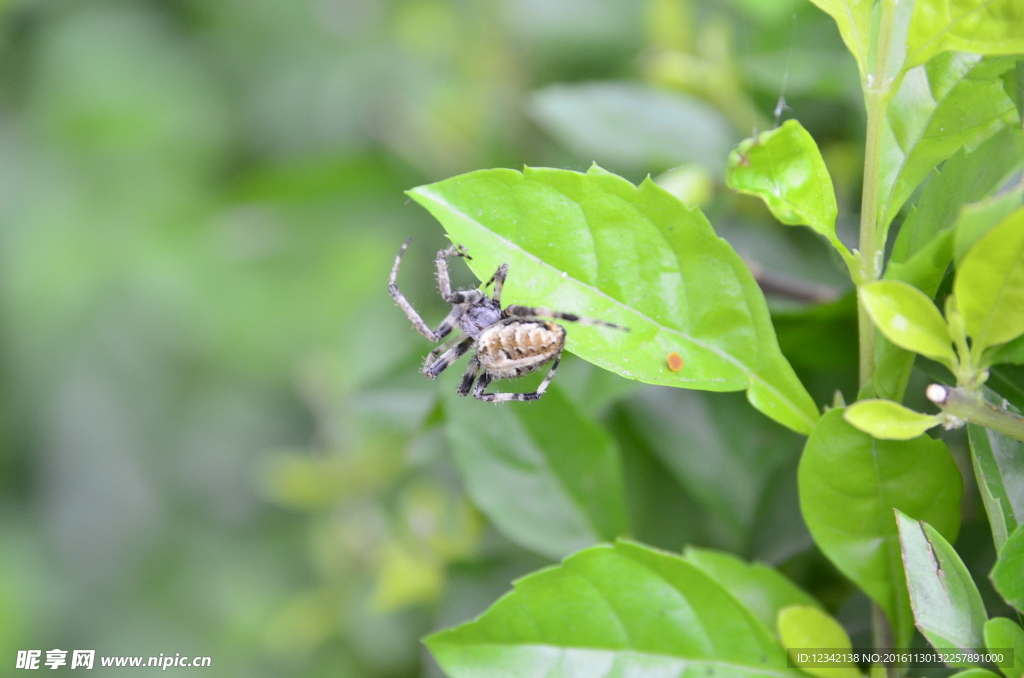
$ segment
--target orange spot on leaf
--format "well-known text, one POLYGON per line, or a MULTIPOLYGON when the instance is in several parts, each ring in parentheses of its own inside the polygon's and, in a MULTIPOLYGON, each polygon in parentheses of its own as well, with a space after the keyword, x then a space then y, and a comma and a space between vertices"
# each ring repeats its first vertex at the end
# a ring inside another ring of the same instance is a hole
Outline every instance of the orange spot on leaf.
POLYGON ((674 352, 667 355, 667 363, 670 370, 674 372, 680 371, 684 365, 684 360, 678 353, 674 352))

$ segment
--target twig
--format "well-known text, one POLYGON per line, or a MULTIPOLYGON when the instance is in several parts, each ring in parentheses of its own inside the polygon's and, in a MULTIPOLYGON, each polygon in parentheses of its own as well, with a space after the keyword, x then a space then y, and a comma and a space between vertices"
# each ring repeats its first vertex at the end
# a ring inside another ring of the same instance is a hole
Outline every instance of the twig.
POLYGON ((983 426, 1024 442, 1024 417, 1007 410, 988 403, 959 387, 952 388, 937 384, 931 384, 926 391, 926 396, 946 413, 960 420, 983 426))

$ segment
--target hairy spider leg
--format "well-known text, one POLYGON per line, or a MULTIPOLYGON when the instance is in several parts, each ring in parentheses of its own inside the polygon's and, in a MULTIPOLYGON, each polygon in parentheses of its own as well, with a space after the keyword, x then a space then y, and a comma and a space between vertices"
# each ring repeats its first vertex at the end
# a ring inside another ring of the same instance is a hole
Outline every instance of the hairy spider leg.
MULTIPOLYGON (((446 301, 455 305, 449 314, 441 323, 435 331, 430 330, 418 313, 400 292, 397 286, 397 276, 401 260, 412 238, 410 238, 405 241, 396 257, 389 279, 389 292, 420 334, 432 341, 438 342, 448 335, 464 313, 467 306, 471 305, 485 296, 483 292, 479 290, 452 293, 446 266, 439 252, 438 265, 439 285, 446 301)), ((450 248, 454 254, 458 254, 458 250, 450 248)))
POLYGON ((500 306, 500 298, 502 293, 503 285, 506 279, 508 272, 508 264, 501 264, 492 276, 483 286, 485 289, 493 283, 494 285, 494 290, 492 296, 493 301, 500 306))
POLYGON ((481 365, 475 355, 470 361, 464 374, 461 382, 457 390, 458 395, 463 396, 468 395, 478 372, 479 372, 481 365))
POLYGON ((472 259, 460 245, 454 245, 438 252, 435 261, 437 269, 438 285, 442 296, 447 303, 453 304, 462 303, 467 300, 467 296, 478 301, 483 295, 477 290, 471 290, 479 294, 467 294, 463 292, 452 293, 447 263, 448 258, 454 256, 472 259))
POLYGON ((504 318, 552 318, 574 322, 584 325, 592 325, 603 326, 629 332, 629 328, 601 320, 564 312, 557 311, 543 307, 528 307, 517 305, 510 305, 501 311, 504 318))
POLYGON ((461 341, 463 341, 465 337, 461 334, 447 340, 447 341, 431 350, 425 359, 423 371, 425 372, 428 366, 432 365, 436 361, 439 356, 461 341))
POLYGON ((474 339, 471 337, 466 337, 456 345, 449 348, 445 353, 435 360, 433 359, 440 348, 431 352, 422 371, 424 375, 431 379, 435 378, 442 372, 462 357, 474 345, 474 339))
POLYGON ((548 385, 554 376, 560 362, 562 351, 560 349, 553 361, 551 368, 543 380, 539 385, 536 391, 528 393, 483 393, 493 378, 487 373, 482 374, 473 389, 473 395, 476 399, 486 402, 535 401, 540 399, 545 392, 548 385))

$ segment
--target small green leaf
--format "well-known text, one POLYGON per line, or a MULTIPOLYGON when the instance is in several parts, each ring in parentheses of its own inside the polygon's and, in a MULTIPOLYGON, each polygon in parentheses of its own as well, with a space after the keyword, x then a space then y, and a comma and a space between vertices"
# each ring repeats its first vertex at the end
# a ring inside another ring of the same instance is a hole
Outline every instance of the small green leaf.
POLYGON ((1024 612, 1024 556, 1024 524, 1020 524, 1013 532, 1000 550, 996 564, 991 574, 991 578, 996 589, 1005 600, 1019 611, 1024 612))
POLYGON ((954 226, 954 259, 958 267, 963 258, 975 243, 1010 214, 1024 204, 1024 184, 1019 184, 1012 189, 1001 191, 998 195, 973 203, 963 205, 954 226))
POLYGON ((433 635, 424 641, 446 674, 454 678, 491 678, 498 675, 524 678, 569 675, 603 678, 627 675, 681 676, 699 670, 723 678, 762 676, 799 678, 799 672, 788 668, 784 650, 732 596, 701 571, 677 555, 658 551, 635 543, 621 541, 613 545, 598 545, 570 556, 559 565, 533 573, 515 582, 514 588, 475 620, 433 635))
POLYGON ((506 537, 529 550, 554 558, 602 540, 612 539, 628 530, 619 455, 614 442, 599 424, 581 415, 553 383, 544 396, 544 406, 487 408, 486 416, 481 416, 480 403, 458 397, 452 389, 444 389, 447 430, 455 457, 472 501, 506 537))
MULTIPOLYGON (((901 225, 885 275, 885 279, 902 281, 913 285, 930 297, 934 296, 953 256, 953 227, 963 205, 983 199, 997 190, 1024 165, 1024 130, 1008 126, 969 153, 962 146, 926 184, 918 202, 901 225)), ((901 402, 914 360, 914 354, 900 348, 881 336, 876 341, 876 367, 872 382, 876 395, 901 402)))
POLYGON ((947 324, 930 298, 911 285, 897 281, 881 280, 859 286, 860 298, 876 326, 890 341, 902 348, 913 351, 942 362, 949 367, 953 366, 957 359, 952 347, 952 341, 947 324))
MULTIPOLYGON (((1008 537, 1024 519, 1024 443, 982 426, 969 424, 967 428, 972 455, 972 462, 976 480, 989 520, 997 553, 1008 537)), ((986 401, 1019 414, 1018 409, 990 389, 984 388, 986 401)))
POLYGON ((748 400, 763 413, 798 432, 808 433, 818 416, 817 408, 778 348, 764 298, 743 259, 714 231, 701 211, 689 208, 648 179, 637 187, 595 166, 586 174, 554 169, 526 169, 523 173, 501 169, 474 172, 408 191, 441 221, 454 241, 466 246, 473 259, 468 264, 481 279, 487 279, 502 262, 510 265, 503 302, 545 306, 604 319, 631 328, 628 333, 598 327, 568 326, 567 348, 586 360, 630 378, 650 383, 715 391, 747 390, 748 400), (685 362, 681 371, 669 371, 665 358, 675 351, 685 362))
POLYGON ((748 563, 729 553, 707 549, 687 547, 684 552, 684 559, 698 568, 725 589, 749 611, 772 634, 776 634, 776 620, 781 609, 794 605, 820 607, 817 601, 798 587, 784 575, 769 567, 758 563, 748 563))
POLYGON ((747 139, 729 154, 726 172, 726 183, 735 190, 762 198, 779 222, 790 225, 806 225, 827 238, 836 250, 852 265, 852 255, 836 235, 835 224, 838 211, 832 182, 816 143, 798 121, 791 119, 778 128, 761 133, 756 139, 747 139))
MULTIPOLYGON (((929 524, 911 518, 897 510, 896 516, 908 588, 916 625, 936 650, 980 651, 984 648, 983 627, 987 617, 981 597, 967 569, 951 545, 929 524)), ((963 663, 950 665, 969 665, 963 663)))
POLYGON ((1016 66, 1013 58, 988 58, 966 53, 944 53, 907 73, 900 88, 888 106, 883 129, 883 145, 879 181, 881 187, 879 221, 884 227, 890 223, 916 188, 938 164, 950 157, 962 147, 971 152, 1003 128, 1018 121, 1016 106, 1005 90, 1001 76, 1016 66))
POLYGON ((949 259, 936 258, 933 253, 924 251, 935 239, 937 235, 952 229, 964 206, 984 200, 1003 187, 1007 180, 1024 166, 1024 130, 1012 126, 1005 128, 985 141, 971 152, 962 147, 937 170, 922 190, 921 196, 900 227, 886 272, 886 278, 909 282, 931 296, 935 291, 949 264, 949 259), (926 260, 934 259, 934 267, 927 277, 899 275, 900 267, 913 266, 913 261, 919 257, 926 260))
POLYGON ((528 111, 537 123, 580 158, 610 166, 637 171, 663 170, 694 161, 718 177, 724 169, 723 161, 739 136, 721 113, 700 99, 680 92, 673 92, 634 82, 603 81, 586 83, 549 85, 535 92, 530 99, 528 111))
POLYGON ((793 650, 833 649, 837 651, 852 649, 852 643, 847 633, 837 621, 818 607, 793 605, 778 612, 777 620, 778 632, 783 644, 787 649, 794 663, 807 673, 822 678, 861 678, 860 672, 854 663, 839 664, 835 667, 805 666, 797 660, 797 654, 793 650))
POLYGON ((1012 649, 1013 661, 1008 661, 1009 658, 1004 658, 1004 662, 997 662, 1001 672, 1008 678, 1020 678, 1024 673, 1024 629, 1012 620, 1004 617, 995 617, 987 621, 984 626, 984 636, 986 647, 991 651, 998 649, 1012 649))
POLYGON ((954 292, 972 342, 972 352, 1010 341, 1024 333, 1024 208, 1019 208, 977 242, 962 260, 954 285, 954 292))
POLYGON ((953 50, 990 55, 1024 53, 1024 8, 1018 0, 916 0, 907 38, 907 55, 906 67, 912 67, 925 62, 942 51, 953 50))
POLYGON ((849 50, 857 62, 862 77, 868 73, 867 60, 871 42, 871 29, 872 21, 871 17, 873 4, 872 0, 813 0, 811 1, 835 20, 843 40, 849 50))
POLYGON ((836 408, 824 414, 807 442, 798 473, 800 501, 805 520, 817 545, 832 562, 885 610, 893 626, 895 647, 906 647, 913 630, 913 620, 904 576, 897 529, 893 508, 934 525, 947 539, 954 539, 959 528, 962 481, 957 467, 944 443, 924 436, 908 441, 877 440, 851 426, 843 418, 843 409, 836 408))
POLYGON ((918 437, 931 428, 943 422, 939 415, 928 415, 916 412, 893 401, 876 399, 858 401, 845 409, 844 416, 845 420, 858 429, 879 439, 896 440, 908 440, 918 437))

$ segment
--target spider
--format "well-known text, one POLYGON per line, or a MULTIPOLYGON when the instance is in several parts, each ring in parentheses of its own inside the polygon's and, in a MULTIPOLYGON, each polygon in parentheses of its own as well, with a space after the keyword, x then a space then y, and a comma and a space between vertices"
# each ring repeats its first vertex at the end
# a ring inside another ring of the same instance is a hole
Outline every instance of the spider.
POLYGON ((395 259, 389 279, 389 292, 420 334, 434 342, 440 342, 456 328, 465 333, 431 350, 421 371, 428 379, 434 379, 476 345, 476 350, 456 392, 463 397, 471 393, 476 399, 487 402, 532 401, 540 399, 556 372, 565 344, 566 331, 561 325, 539 318, 553 318, 588 325, 597 325, 627 331, 625 327, 603 321, 540 307, 509 305, 503 309, 500 304, 502 289, 508 273, 508 264, 501 264, 482 289, 451 290, 447 259, 454 256, 471 259, 463 247, 456 245, 439 251, 436 256, 437 277, 441 295, 453 309, 433 332, 397 288, 396 281, 401 260, 412 238, 405 241, 395 259), (484 393, 491 380, 513 378, 533 372, 548 362, 554 363, 536 391, 528 393, 484 393), (493 297, 483 291, 493 284, 493 297))

